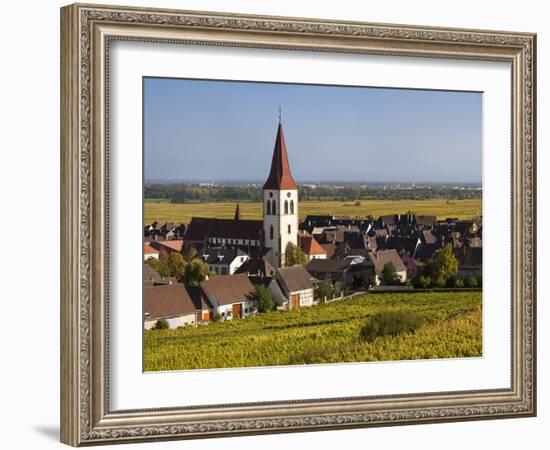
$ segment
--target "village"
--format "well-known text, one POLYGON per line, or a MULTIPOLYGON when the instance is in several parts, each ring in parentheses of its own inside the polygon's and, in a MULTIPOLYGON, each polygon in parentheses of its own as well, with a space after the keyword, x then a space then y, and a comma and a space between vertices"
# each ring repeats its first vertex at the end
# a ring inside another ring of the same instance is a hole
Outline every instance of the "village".
POLYGON ((286 311, 333 301, 344 301, 358 293, 386 291, 407 291, 423 289, 455 289, 480 288, 482 281, 482 217, 465 220, 407 213, 375 217, 342 217, 327 215, 309 215, 299 221, 298 185, 292 178, 282 125, 279 121, 269 176, 263 187, 263 220, 247 220, 242 218, 238 202, 232 219, 194 217, 186 224, 152 222, 144 227, 143 257, 144 325, 145 330, 204 325, 214 322, 246 317, 273 310, 286 311))

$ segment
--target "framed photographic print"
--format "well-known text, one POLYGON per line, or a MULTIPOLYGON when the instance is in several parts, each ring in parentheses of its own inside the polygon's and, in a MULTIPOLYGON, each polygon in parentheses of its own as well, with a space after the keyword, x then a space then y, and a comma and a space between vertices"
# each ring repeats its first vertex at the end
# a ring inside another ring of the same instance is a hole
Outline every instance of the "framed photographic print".
POLYGON ((164 439, 178 439, 528 416, 536 415, 535 282, 535 129, 536 35, 528 33, 458 29, 73 4, 61 9, 62 313, 62 441, 73 446, 164 439))

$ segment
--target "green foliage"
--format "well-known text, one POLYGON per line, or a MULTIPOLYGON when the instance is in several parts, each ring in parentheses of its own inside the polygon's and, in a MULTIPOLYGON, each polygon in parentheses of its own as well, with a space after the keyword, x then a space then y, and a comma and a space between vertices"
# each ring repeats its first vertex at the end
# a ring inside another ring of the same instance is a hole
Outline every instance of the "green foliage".
POLYGON ((185 285, 192 286, 199 286, 209 273, 208 265, 202 261, 198 259, 194 259, 186 265, 183 274, 183 280, 185 285))
POLYGON ((271 311, 238 321, 222 321, 199 327, 188 327, 176 330, 146 331, 144 335, 144 366, 146 371, 159 370, 182 370, 233 367, 251 367, 296 364, 377 361, 481 356, 482 346, 481 291, 463 292, 379 293, 375 295, 368 294, 345 300, 327 303, 309 308, 300 308, 287 312, 271 311), (368 318, 381 311, 411 311, 421 315, 426 321, 414 334, 406 333, 379 337, 372 343, 358 338, 368 318))
POLYGON ((158 319, 153 327, 154 330, 164 330, 169 329, 169 325, 166 319, 158 319))
POLYGON ((478 282, 477 278, 472 276, 465 279, 464 283, 465 287, 472 288, 478 287, 478 282))
POLYGON ((257 308, 259 312, 263 312, 272 311, 274 308, 274 304, 272 296, 269 290, 265 286, 261 285, 257 285, 255 288, 254 298, 257 308))
POLYGON ((342 292, 342 284, 339 282, 335 282, 333 288, 333 294, 336 298, 337 297, 341 296, 342 292))
POLYGON ((184 272, 185 267, 187 264, 183 257, 180 253, 171 253, 166 259, 166 264, 172 276, 176 277, 181 278, 184 272))
POLYGON ((291 242, 289 242, 286 247, 285 252, 285 257, 284 264, 287 268, 295 265, 305 266, 307 263, 307 258, 305 254, 300 247, 296 246, 291 242))
POLYGON ((331 282, 326 280, 322 280, 318 285, 314 292, 315 299, 316 298, 322 300, 328 299, 330 300, 332 298, 333 294, 333 287, 331 282))
POLYGON ((373 282, 372 278, 367 275, 366 273, 363 273, 358 275, 354 275, 353 279, 352 280, 352 286, 357 289, 366 288, 370 287, 370 286, 373 282))
POLYGON ((405 333, 414 333, 419 327, 425 323, 425 318, 420 314, 413 311, 382 311, 375 314, 368 319, 360 332, 360 338, 368 342, 372 342, 377 338, 383 336, 396 336, 405 333))
POLYGON ((433 286, 438 287, 444 287, 450 277, 455 277, 458 272, 458 263, 453 253, 453 249, 451 244, 446 244, 441 250, 437 251, 422 270, 422 275, 431 277, 433 286))
POLYGON ((432 283, 432 281, 431 277, 419 274, 413 281, 414 282, 414 286, 415 288, 426 289, 430 287, 432 283))
POLYGON ((150 266, 158 273, 163 277, 170 277, 171 275, 171 271, 167 263, 165 258, 161 255, 160 259, 150 258, 146 260, 146 263, 150 266))
MULTIPOLYGON (((481 191, 475 190, 457 190, 450 187, 433 185, 428 187, 419 186, 412 190, 394 189, 384 189, 379 186, 348 186, 344 187, 326 186, 299 186, 300 200, 320 200, 359 201, 364 199, 371 200, 395 200, 443 199, 440 201, 450 203, 446 198, 457 199, 481 199, 481 191)), ((242 202, 260 202, 262 198, 262 191, 260 187, 246 186, 200 186, 196 184, 173 183, 169 184, 151 184, 147 183, 144 192, 146 200, 159 202, 163 199, 173 203, 181 203, 242 202)))
POLYGON ((459 288, 463 288, 464 286, 464 280, 460 278, 456 278, 455 281, 454 287, 459 288))
POLYGON ((382 284, 387 285, 395 285, 400 283, 394 264, 389 262, 384 265, 381 275, 382 284))

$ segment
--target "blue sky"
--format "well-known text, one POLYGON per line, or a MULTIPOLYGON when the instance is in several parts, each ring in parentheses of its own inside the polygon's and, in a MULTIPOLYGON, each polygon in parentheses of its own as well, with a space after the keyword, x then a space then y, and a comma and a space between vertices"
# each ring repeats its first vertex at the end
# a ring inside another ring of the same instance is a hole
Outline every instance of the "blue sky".
POLYGON ((200 180, 225 181, 265 181, 269 170, 278 120, 278 106, 282 106, 282 119, 292 173, 298 182, 328 182, 332 181, 369 182, 450 182, 481 183, 482 174, 482 93, 263 83, 147 78, 144 82, 144 165, 145 180, 195 181, 200 180))

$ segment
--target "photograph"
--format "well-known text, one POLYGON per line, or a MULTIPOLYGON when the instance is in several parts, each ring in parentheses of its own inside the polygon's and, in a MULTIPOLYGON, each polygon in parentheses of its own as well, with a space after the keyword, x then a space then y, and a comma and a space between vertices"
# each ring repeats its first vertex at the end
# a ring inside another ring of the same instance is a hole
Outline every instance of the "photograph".
POLYGON ((143 77, 143 368, 144 372, 301 365, 483 357, 482 271, 483 213, 483 92, 150 77, 143 77))

